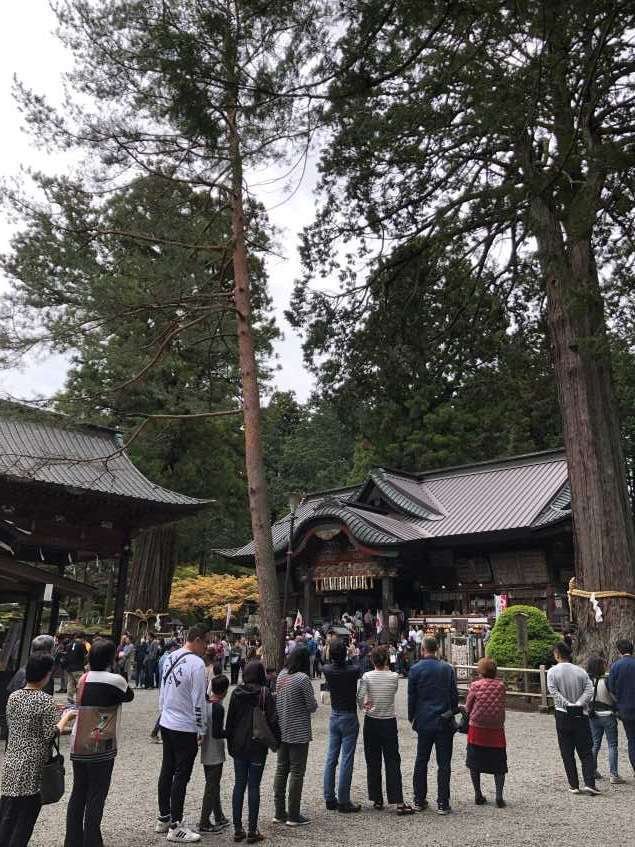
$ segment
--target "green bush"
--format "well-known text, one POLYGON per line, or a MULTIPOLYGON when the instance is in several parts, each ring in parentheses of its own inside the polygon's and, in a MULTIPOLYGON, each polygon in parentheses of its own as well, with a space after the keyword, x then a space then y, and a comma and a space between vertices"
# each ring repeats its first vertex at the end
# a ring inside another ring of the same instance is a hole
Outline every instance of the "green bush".
POLYGON ((560 638, 550 625, 544 612, 535 607, 526 605, 514 605, 505 610, 498 618, 486 647, 486 654, 495 660, 499 667, 522 667, 522 657, 518 647, 515 614, 521 612, 530 616, 527 622, 528 636, 528 667, 537 668, 542 664, 552 664, 552 648, 560 638))

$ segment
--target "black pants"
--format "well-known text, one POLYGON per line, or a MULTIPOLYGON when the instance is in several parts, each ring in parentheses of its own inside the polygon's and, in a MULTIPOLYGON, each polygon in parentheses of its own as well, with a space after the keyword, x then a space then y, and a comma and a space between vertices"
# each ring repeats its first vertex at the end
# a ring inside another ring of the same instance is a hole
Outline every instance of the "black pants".
POLYGON ((114 759, 101 762, 73 762, 73 789, 67 806, 65 847, 102 847, 101 824, 105 803, 109 790, 114 764, 114 759))
POLYGON ((623 719, 623 724, 628 742, 628 753, 631 766, 635 773, 635 719, 623 719))
POLYGON ((309 743, 290 744, 282 742, 277 753, 277 764, 274 782, 274 798, 276 818, 284 820, 288 815, 288 819, 297 819, 300 814, 302 792, 308 757, 309 743), (288 784, 288 804, 287 801, 287 782, 288 784))
POLYGON ((221 802, 220 787, 223 769, 223 763, 212 765, 204 765, 205 781, 205 788, 203 798, 200 822, 201 826, 210 824, 210 814, 214 815, 215 823, 220 823, 225 817, 222 810, 221 802))
POLYGON ((382 755, 384 760, 387 800, 389 804, 403 804, 403 796, 401 766, 398 739, 397 722, 396 718, 388 719, 378 719, 366 716, 364 720, 363 735, 367 772, 368 795, 371 802, 376 803, 383 803, 382 780, 382 755))
POLYGON ((413 788, 415 803, 420 806, 426 799, 427 793, 427 777, 428 765, 433 745, 435 748, 437 763, 437 802, 442 805, 449 804, 450 794, 451 762, 453 747, 453 731, 444 728, 433 732, 419 732, 415 764, 413 776, 413 788))
POLYGON ((27 847, 41 808, 41 799, 39 794, 14 797, 4 795, 0 799, 0 846, 5 847, 27 847))
POLYGON ((588 716, 572 717, 556 709, 555 715, 557 735, 561 755, 570 788, 579 789, 579 780, 575 757, 576 751, 580 759, 584 784, 589 787, 595 788, 595 769, 592 751, 592 736, 588 716))
POLYGON ((230 683, 232 685, 238 685, 238 679, 240 667, 239 663, 234 663, 230 665, 230 678, 231 676, 230 683))
POLYGON ((198 750, 197 734, 177 731, 160 727, 163 749, 162 765, 158 783, 158 794, 159 810, 161 818, 166 819, 170 818, 172 823, 182 822, 186 791, 198 750))

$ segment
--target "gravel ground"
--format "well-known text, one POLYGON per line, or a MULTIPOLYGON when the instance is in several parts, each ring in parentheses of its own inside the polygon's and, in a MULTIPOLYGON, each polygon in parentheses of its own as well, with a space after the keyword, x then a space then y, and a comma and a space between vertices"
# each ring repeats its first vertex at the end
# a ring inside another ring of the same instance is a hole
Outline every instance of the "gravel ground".
MULTIPOLYGON (((509 767, 506 809, 499 810, 491 803, 480 808, 473 805, 473 792, 465 765, 465 736, 456 736, 451 791, 454 814, 442 818, 430 811, 401 819, 391 811, 376 812, 368 806, 365 787, 365 764, 360 737, 351 796, 365 805, 363 813, 353 816, 327 812, 322 801, 321 782, 330 707, 321 705, 314 719, 314 732, 304 789, 303 812, 313 819, 312 825, 295 831, 272 825, 272 784, 276 758, 270 754, 263 781, 260 826, 270 844, 291 847, 302 844, 314 847, 349 847, 353 845, 403 847, 421 843, 429 847, 519 847, 526 844, 565 847, 587 844, 635 847, 635 780, 628 764, 623 733, 620 729, 620 769, 628 784, 610 787, 606 778, 599 783, 604 793, 598 798, 569 795, 557 748, 553 716, 508 712, 507 725, 509 767)), ((118 756, 103 823, 105 847, 138 847, 165 843, 164 838, 153 833, 156 810, 156 781, 161 759, 161 746, 149 744, 148 735, 155 719, 157 693, 140 691, 131 705, 124 708, 118 756)), ((63 847, 65 803, 43 808, 31 844, 35 847, 63 847)), ((410 798, 416 739, 405 718, 405 684, 399 694, 400 740, 406 799, 410 798)), ((186 801, 186 820, 197 822, 203 787, 202 766, 196 765, 186 801)), ((231 818, 230 793, 233 782, 231 760, 227 764, 223 787, 225 813, 231 818)), ((201 844, 233 844, 229 833, 203 836, 201 844)), ((492 777, 483 777, 485 794, 493 799, 492 777)), ((606 749, 600 753, 600 769, 607 771, 606 749)), ((68 791, 73 774, 67 774, 68 791)), ((430 784, 436 789, 434 774, 430 784)))

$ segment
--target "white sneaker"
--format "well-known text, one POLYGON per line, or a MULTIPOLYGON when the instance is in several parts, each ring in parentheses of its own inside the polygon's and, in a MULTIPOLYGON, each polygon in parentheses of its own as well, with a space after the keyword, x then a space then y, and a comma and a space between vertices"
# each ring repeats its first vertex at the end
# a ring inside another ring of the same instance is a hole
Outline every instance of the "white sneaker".
POLYGON ((581 788, 581 792, 588 795, 593 796, 598 796, 602 793, 596 788, 593 788, 589 786, 584 786, 581 788))
POLYGON ((167 841, 181 843, 194 843, 200 841, 201 835, 180 824, 174 828, 170 828, 167 835, 167 841))
POLYGON ((569 793, 578 795, 582 793, 580 789, 579 788, 575 788, 569 787, 568 792, 569 790, 569 793))
POLYGON ((624 779, 619 775, 611 775, 610 778, 610 784, 615 785, 625 784, 626 780, 624 779))
POLYGON ((167 833, 169 829, 169 820, 164 821, 159 818, 156 823, 155 828, 155 833, 167 833))

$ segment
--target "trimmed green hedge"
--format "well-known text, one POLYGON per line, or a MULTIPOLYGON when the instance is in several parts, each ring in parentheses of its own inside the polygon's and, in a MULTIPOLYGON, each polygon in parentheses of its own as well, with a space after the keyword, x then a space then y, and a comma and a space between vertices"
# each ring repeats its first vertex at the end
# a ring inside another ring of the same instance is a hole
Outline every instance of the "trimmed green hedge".
POLYGON ((521 667, 522 659, 517 643, 517 629, 514 615, 520 612, 527 614, 529 618, 527 623, 528 631, 528 667, 537 668, 542 664, 552 664, 552 647, 560 639, 549 623, 545 613, 533 606, 523 605, 514 605, 505 610, 498 618, 486 647, 486 654, 495 660, 500 667, 521 667))

